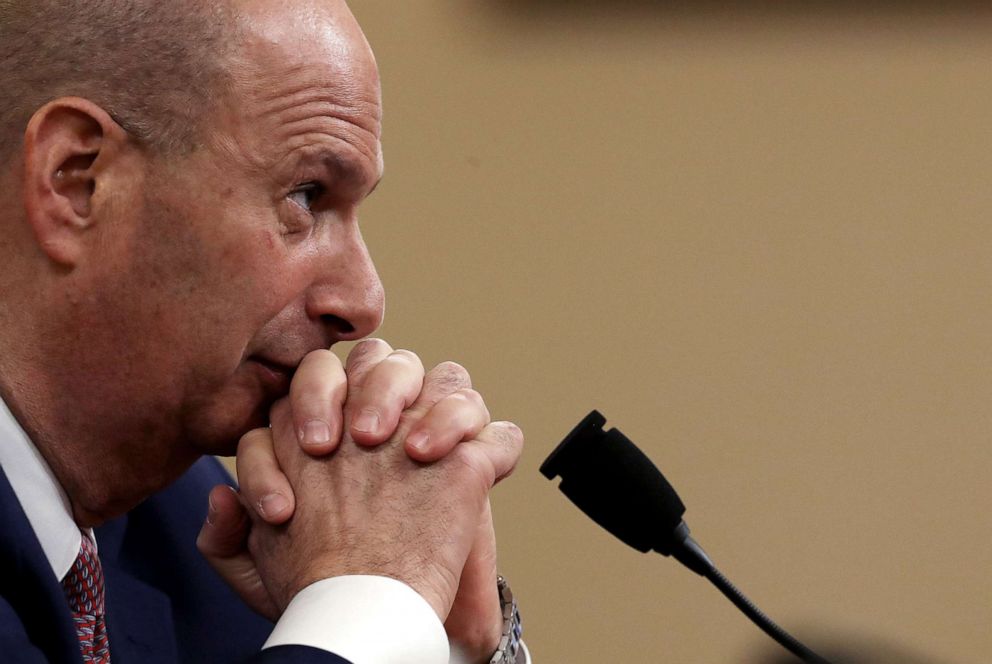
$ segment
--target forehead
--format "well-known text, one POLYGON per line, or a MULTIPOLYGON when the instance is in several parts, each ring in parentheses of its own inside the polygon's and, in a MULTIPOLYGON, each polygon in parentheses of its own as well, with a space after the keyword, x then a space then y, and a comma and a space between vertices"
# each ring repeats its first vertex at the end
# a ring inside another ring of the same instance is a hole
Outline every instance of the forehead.
POLYGON ((305 153, 337 170, 374 170, 366 176, 377 179, 381 168, 381 97, 378 73, 373 55, 357 23, 344 2, 281 3, 261 2, 257 10, 250 9, 243 14, 238 54, 231 66, 236 116, 242 146, 246 141, 255 142, 260 166, 273 167, 272 161, 287 158, 290 154, 305 153))

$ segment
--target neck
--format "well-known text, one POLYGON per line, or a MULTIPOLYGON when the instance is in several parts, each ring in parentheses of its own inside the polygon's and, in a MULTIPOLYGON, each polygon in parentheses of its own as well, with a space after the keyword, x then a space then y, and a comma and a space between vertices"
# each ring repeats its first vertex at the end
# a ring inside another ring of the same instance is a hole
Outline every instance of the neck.
MULTIPOLYGON (((35 366, 20 371, 6 351, 0 363, 0 395, 50 468, 68 497, 76 524, 83 528, 94 527, 123 514, 172 482, 194 463, 199 455, 186 446, 168 444, 167 438, 178 438, 159 422, 141 422, 128 407, 102 408, 103 417, 88 417, 90 398, 72 393, 35 366)), ((5 350, 13 346, 3 344, 5 350)))
POLYGON ((165 407, 149 395, 142 401, 135 395, 155 392, 135 389, 131 359, 121 350, 126 344, 114 338, 114 327, 93 311, 102 303, 90 301, 100 296, 90 283, 79 283, 37 258, 37 248, 25 224, 3 216, 3 209, 14 204, 2 198, 5 180, 0 176, 0 288, 0 395, 51 469, 69 498, 77 524, 88 528, 126 512, 176 479, 200 456, 192 444, 184 444, 185 437, 174 408, 165 407))

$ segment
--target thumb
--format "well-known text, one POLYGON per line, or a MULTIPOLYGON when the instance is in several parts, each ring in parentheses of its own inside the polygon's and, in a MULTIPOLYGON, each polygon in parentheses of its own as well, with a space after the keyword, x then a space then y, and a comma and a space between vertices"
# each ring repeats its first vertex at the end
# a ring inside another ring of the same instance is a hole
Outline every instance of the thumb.
POLYGON ((215 571, 253 610, 273 621, 278 619, 280 612, 264 586, 256 566, 247 549, 247 540, 250 528, 250 521, 247 513, 234 489, 225 485, 215 486, 209 496, 208 514, 196 541, 197 548, 215 571))
POLYGON ((245 550, 250 524, 247 514, 233 488, 225 485, 214 486, 208 497, 208 514, 197 539, 197 548, 207 559, 232 557, 245 550))

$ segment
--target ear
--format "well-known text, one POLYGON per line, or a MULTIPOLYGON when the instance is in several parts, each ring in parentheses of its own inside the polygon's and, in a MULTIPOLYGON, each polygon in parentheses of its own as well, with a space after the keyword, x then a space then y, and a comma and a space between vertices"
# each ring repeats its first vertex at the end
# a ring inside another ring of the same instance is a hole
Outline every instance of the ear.
POLYGON ((48 103, 32 116, 24 137, 24 172, 23 193, 26 216, 41 251, 53 261, 68 268, 78 264, 85 245, 85 237, 95 226, 93 199, 108 164, 127 141, 127 134, 102 108, 87 100, 79 98, 61 98, 48 103))

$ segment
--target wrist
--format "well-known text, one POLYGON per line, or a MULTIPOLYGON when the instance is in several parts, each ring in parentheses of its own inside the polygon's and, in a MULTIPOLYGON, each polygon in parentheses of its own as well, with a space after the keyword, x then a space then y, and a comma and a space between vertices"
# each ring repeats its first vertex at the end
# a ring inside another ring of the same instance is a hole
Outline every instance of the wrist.
POLYGON ((500 598, 500 603, 503 620, 500 641, 496 651, 485 664, 516 664, 523 660, 522 635, 523 627, 517 602, 509 585, 503 576, 499 576, 497 582, 500 598))
POLYGON ((437 663, 449 661, 448 643, 443 626, 421 595, 405 583, 389 577, 374 575, 347 575, 318 581, 303 589, 293 598, 266 644, 266 648, 284 645, 303 645, 330 651, 350 661, 386 662, 394 664, 412 661, 437 663))

